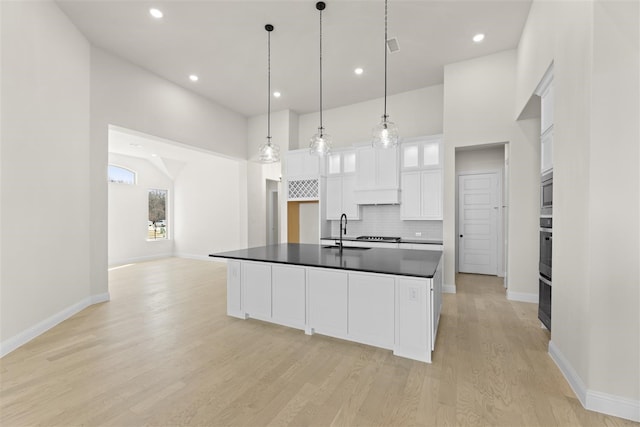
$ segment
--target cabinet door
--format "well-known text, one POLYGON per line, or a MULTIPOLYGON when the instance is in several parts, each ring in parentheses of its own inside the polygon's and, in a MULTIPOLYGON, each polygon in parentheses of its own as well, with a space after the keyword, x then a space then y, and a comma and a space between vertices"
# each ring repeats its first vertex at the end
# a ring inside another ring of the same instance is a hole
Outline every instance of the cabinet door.
POLYGON ((305 268, 288 266, 272 265, 272 320, 277 323, 296 328, 304 329, 305 323, 305 268))
POLYGON ((438 169, 421 172, 422 209, 422 215, 424 219, 437 220, 441 220, 443 215, 442 202, 442 171, 438 169))
POLYGON ((318 177, 320 172, 320 157, 313 155, 312 156, 308 150, 302 150, 303 166, 303 175, 311 177, 318 177))
POLYGON ((342 157, 343 169, 343 174, 355 173, 357 165, 356 159, 356 155, 355 151, 347 151, 349 152, 344 152, 342 157))
POLYGON ((227 314, 232 316, 245 318, 242 314, 241 288, 241 262, 234 260, 227 260, 227 314))
POLYGON ((326 207, 326 217, 330 220, 335 220, 339 219, 342 212, 342 177, 328 177, 326 180, 326 199, 325 203, 326 207))
POLYGON ((359 148, 357 152, 356 186, 357 188, 363 190, 375 188, 376 184, 376 151, 371 147, 359 148))
POLYGON ((553 123, 553 117, 554 113, 553 109, 554 103, 554 92, 552 82, 547 89, 541 94, 541 133, 544 133, 553 123))
POLYGON ((241 275, 243 292, 244 310, 249 317, 264 320, 270 320, 271 316, 271 264, 248 262, 242 262, 242 271, 241 275))
POLYGON ((418 279, 398 277, 396 287, 396 301, 398 312, 396 329, 397 335, 395 354, 431 363, 431 292, 429 279, 418 279))
POLYGON ((376 172, 377 184, 377 188, 384 189, 398 189, 398 152, 397 148, 387 148, 385 149, 377 149, 376 172))
POLYGON ((360 212, 359 205, 356 204, 355 199, 355 187, 356 177, 352 175, 350 176, 342 176, 342 210, 347 216, 349 220, 354 219, 360 219, 359 210, 360 212))
POLYGON ((349 337, 358 341, 385 348, 393 349, 394 341, 395 308, 394 303, 394 279, 388 276, 367 274, 368 275, 352 273, 349 277, 348 308, 348 331, 349 337))
POLYGON ((419 145, 416 143, 412 143, 410 144, 402 144, 401 149, 401 153, 402 169, 414 169, 419 167, 419 145))
POLYGON ((426 168, 441 168, 441 146, 440 141, 431 141, 429 142, 425 142, 422 146, 422 166, 426 168))
POLYGON ((553 127, 550 127, 541 137, 541 173, 547 172, 553 168, 552 146, 553 144, 553 127))
POLYGON ((294 177, 298 176, 303 175, 304 171, 303 154, 302 152, 288 152, 286 156, 286 177, 294 177))
POLYGON ((328 175, 336 175, 341 173, 342 169, 341 165, 342 155, 339 153, 334 153, 327 156, 327 161, 328 165, 327 170, 328 175))
POLYGON ((421 215, 422 194, 421 193, 421 172, 406 172, 402 174, 401 189, 401 219, 420 219, 421 215))
POLYGON ((347 273, 336 271, 332 271, 309 268, 307 272, 309 313, 308 325, 315 332, 340 338, 345 338, 347 334, 347 273))

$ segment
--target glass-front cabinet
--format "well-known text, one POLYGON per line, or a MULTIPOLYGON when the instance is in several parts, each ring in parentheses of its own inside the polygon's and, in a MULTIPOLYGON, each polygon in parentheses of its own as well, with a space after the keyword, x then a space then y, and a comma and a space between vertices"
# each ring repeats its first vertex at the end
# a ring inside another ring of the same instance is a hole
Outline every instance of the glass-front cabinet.
POLYGON ((401 146, 401 220, 442 220, 443 215, 442 190, 442 168, 443 162, 442 135, 408 139, 401 146))

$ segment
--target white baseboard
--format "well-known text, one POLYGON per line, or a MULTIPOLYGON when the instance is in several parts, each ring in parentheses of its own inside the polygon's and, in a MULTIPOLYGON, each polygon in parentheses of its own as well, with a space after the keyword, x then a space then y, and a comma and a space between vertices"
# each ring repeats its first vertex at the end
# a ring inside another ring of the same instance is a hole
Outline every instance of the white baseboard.
POLYGON ((513 301, 525 302, 530 303, 539 303, 539 295, 536 293, 527 293, 513 292, 507 289, 507 299, 513 301))
POLYGON ((6 340, 0 342, 0 358, 8 354, 67 319, 91 305, 103 302, 109 301, 110 296, 108 292, 106 293, 90 296, 70 306, 42 321, 22 332, 6 340))
POLYGON ((142 262, 156 260, 160 259, 167 258, 174 256, 170 251, 166 253, 162 253, 153 255, 138 257, 124 259, 114 260, 108 260, 108 266, 111 267, 142 262))
POLYGON ((443 284, 442 291, 444 293, 456 294, 456 285, 443 284))
POLYGON ((640 423, 640 401, 587 389, 584 383, 568 361, 551 340, 549 343, 549 354, 565 377, 584 408, 590 410, 626 419, 640 423))
POLYGON ((221 261, 221 259, 210 257, 207 255, 186 254, 184 253, 175 253, 174 256, 181 258, 208 261, 214 260, 217 261, 221 261))
POLYGON ((569 362, 551 340, 549 343, 548 352, 552 359, 556 364, 573 390, 582 405, 585 406, 586 398, 586 386, 580 377, 569 362))
POLYGON ((626 419, 637 422, 640 422, 640 401, 595 391, 589 390, 588 389, 586 399, 586 409, 626 419))

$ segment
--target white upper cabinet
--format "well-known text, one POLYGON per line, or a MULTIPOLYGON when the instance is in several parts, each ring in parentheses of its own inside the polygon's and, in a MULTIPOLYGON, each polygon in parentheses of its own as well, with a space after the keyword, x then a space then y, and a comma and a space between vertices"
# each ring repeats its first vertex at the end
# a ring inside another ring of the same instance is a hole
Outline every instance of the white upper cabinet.
POLYGON ((554 112, 554 96, 553 73, 553 63, 546 72, 535 91, 536 95, 540 96, 541 100, 541 165, 540 169, 542 174, 546 173, 553 169, 553 134, 554 112))
POLYGON ((403 144, 401 149, 402 155, 402 169, 408 169, 417 168, 420 166, 419 161, 419 145, 416 143, 406 143, 408 144, 403 144))
POLYGON ((359 204, 395 204, 399 203, 399 185, 398 148, 374 148, 369 146, 358 148, 356 154, 357 169, 356 170, 356 202, 359 204))
POLYGON ((360 218, 360 210, 355 200, 354 196, 356 175, 356 155, 355 150, 345 150, 343 151, 335 151, 328 156, 326 160, 326 168, 327 172, 326 185, 326 197, 324 201, 324 206, 327 220, 339 220, 342 214, 345 213, 349 220, 356 220, 360 218))
POLYGON ((346 151, 333 151, 327 158, 327 166, 326 168, 328 176, 344 174, 352 174, 356 172, 356 157, 355 150, 348 150, 346 151))
POLYGON ((348 152, 343 152, 343 172, 344 174, 355 173, 356 171, 356 152, 354 151, 346 151, 348 152))
POLYGON ((414 171, 402 173, 402 186, 401 197, 402 195, 400 214, 402 220, 443 220, 442 197, 442 171, 437 169, 432 170, 414 171))
POLYGON ((441 168, 442 164, 442 155, 441 146, 442 138, 440 134, 432 137, 414 138, 405 142, 401 146, 401 167, 403 171, 410 170, 416 170, 428 168, 441 168))
POLYGON ((401 204, 400 215, 402 220, 442 220, 443 214, 442 189, 442 166, 443 162, 442 135, 410 139, 401 145, 401 165, 402 169, 401 180, 401 204))
POLYGON ((553 125, 553 114, 554 96, 553 85, 550 84, 547 88, 541 95, 541 133, 543 133, 553 125))
POLYGON ((333 153, 328 156, 327 161, 327 171, 328 175, 333 175, 340 174, 342 171, 341 162, 342 164, 342 157, 341 153, 333 153))
POLYGON ((288 151, 286 155, 286 174, 287 178, 304 178, 317 179, 320 174, 320 158, 317 156, 311 155, 308 149, 288 151))
POLYGON ((553 126, 552 126, 544 132, 541 137, 541 174, 548 172, 553 169, 553 157, 552 153, 553 137, 553 126))

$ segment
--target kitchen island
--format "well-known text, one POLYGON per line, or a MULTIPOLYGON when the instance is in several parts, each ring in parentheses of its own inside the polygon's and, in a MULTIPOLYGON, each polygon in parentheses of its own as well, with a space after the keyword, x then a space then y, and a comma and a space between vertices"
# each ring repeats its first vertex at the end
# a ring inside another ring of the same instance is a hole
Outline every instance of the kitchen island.
POLYGON ((393 350, 394 354, 425 362, 431 362, 431 353, 434 347, 442 300, 441 252, 400 249, 344 247, 341 252, 338 248, 319 245, 289 243, 258 247, 209 255, 214 258, 226 259, 227 265, 227 315, 244 319, 253 318, 304 330, 306 334, 321 334, 393 350))

